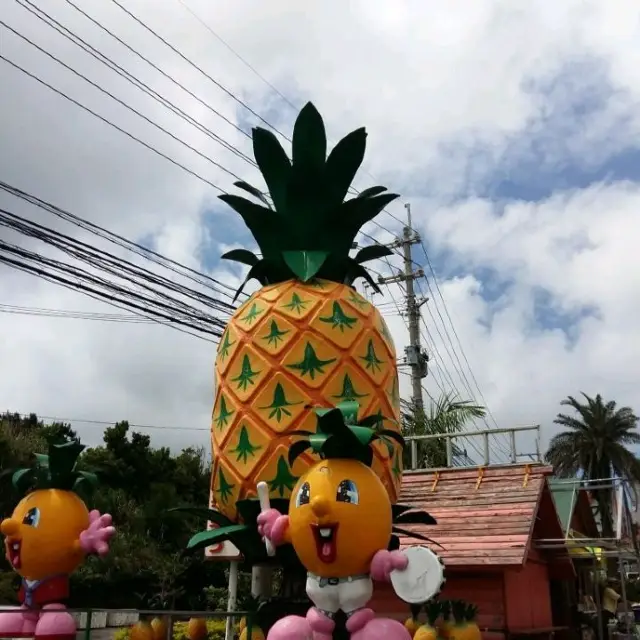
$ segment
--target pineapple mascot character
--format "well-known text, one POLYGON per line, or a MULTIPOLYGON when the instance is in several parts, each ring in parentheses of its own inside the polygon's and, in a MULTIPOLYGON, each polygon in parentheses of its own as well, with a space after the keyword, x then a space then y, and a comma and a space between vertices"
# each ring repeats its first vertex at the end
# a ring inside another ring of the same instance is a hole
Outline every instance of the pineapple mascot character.
POLYGON ((48 455, 35 454, 36 464, 31 468, 18 470, 13 475, 13 484, 19 490, 28 492, 15 508, 11 516, 0 523, 0 531, 5 537, 6 558, 22 579, 19 594, 21 611, 0 612, 0 638, 34 637, 38 639, 76 640, 76 622, 61 602, 69 597, 69 576, 82 562, 88 554, 105 555, 109 549, 109 541, 115 532, 110 515, 88 510, 77 492, 98 482, 95 475, 76 470, 77 459, 84 447, 77 440, 62 444, 49 444, 48 455))
POLYGON ((317 410, 317 431, 298 433, 305 438, 292 444, 289 454, 290 463, 308 449, 322 458, 298 479, 290 499, 288 516, 274 509, 267 509, 258 516, 259 532, 274 545, 290 543, 307 571, 306 592, 313 605, 305 617, 291 616, 279 620, 269 631, 268 640, 330 640, 333 636, 335 614, 341 609, 347 617, 346 627, 353 640, 410 640, 410 634, 403 624, 395 620, 374 617, 374 611, 366 606, 373 595, 373 580, 390 581, 403 600, 409 595, 413 601, 430 599, 438 591, 443 580, 440 560, 427 547, 415 547, 428 555, 418 558, 418 568, 408 551, 388 551, 393 529, 393 512, 385 487, 370 466, 373 458, 372 444, 377 440, 393 439, 402 447, 403 439, 394 431, 368 426, 378 417, 372 416, 357 423, 358 402, 346 402, 332 409, 317 410), (394 574, 401 577, 394 583, 394 574))
MULTIPOLYGON (((378 287, 362 264, 392 253, 380 244, 363 248, 352 258, 349 254, 358 231, 398 196, 377 185, 345 201, 349 188, 363 160, 367 135, 362 127, 344 137, 328 155, 324 122, 311 102, 302 109, 294 125, 291 160, 273 133, 261 128, 253 128, 253 148, 256 161, 268 188, 268 196, 244 181, 235 184, 254 199, 227 194, 219 197, 239 214, 257 241, 260 257, 243 248, 230 251, 221 257, 251 266, 245 282, 254 279, 262 285, 233 315, 220 341, 215 364, 216 391, 211 428, 213 459, 210 505, 234 522, 238 519, 236 504, 255 495, 258 481, 267 481, 272 499, 288 499, 298 478, 315 462, 306 452, 297 458, 292 468, 286 455, 292 439, 285 437, 293 431, 315 429, 315 417, 307 406, 333 406, 342 401, 357 400, 367 415, 377 414, 390 419, 386 427, 398 431, 400 412, 396 352, 382 314, 350 286, 362 277, 377 291, 378 287)), ((379 475, 393 504, 397 499, 402 473, 400 450, 376 443, 372 469, 379 475)))

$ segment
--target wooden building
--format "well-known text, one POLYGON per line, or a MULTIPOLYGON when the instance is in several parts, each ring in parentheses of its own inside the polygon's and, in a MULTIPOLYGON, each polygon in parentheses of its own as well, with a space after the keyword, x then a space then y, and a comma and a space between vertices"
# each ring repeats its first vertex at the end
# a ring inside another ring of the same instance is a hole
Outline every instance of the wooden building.
MULTIPOLYGON (((535 547, 535 540, 562 538, 563 533, 547 480, 552 469, 538 465, 517 465, 506 467, 494 467, 404 473, 401 502, 429 511, 439 523, 429 527, 416 525, 412 528, 435 541, 431 548, 443 558, 447 580, 441 595, 442 599, 463 599, 479 606, 478 623, 485 637, 528 636, 549 633, 557 626, 552 609, 552 591, 556 582, 575 579, 573 565, 567 553, 554 551, 553 557, 535 547)), ((399 600, 387 584, 376 588, 372 606, 378 613, 402 619, 409 615, 408 605, 399 600)), ((402 546, 421 543, 405 537, 401 542, 402 546)))

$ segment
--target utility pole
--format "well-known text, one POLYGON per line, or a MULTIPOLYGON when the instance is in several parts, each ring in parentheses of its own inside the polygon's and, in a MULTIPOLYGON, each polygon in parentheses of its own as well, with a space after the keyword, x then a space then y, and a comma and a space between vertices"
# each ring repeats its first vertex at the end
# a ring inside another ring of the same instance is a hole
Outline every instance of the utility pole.
POLYGON ((379 277, 378 282, 382 284, 401 282, 405 282, 405 306, 408 320, 409 338, 409 344, 405 349, 406 362, 411 367, 412 393, 412 403, 416 416, 424 412, 424 404, 422 390, 422 379, 428 375, 428 356, 421 347, 420 332, 420 308, 428 299, 417 300, 413 282, 418 278, 425 277, 422 269, 413 270, 412 245, 421 242, 420 237, 412 228, 410 204, 406 203, 405 207, 407 211, 407 224, 404 228, 402 237, 387 246, 392 249, 402 247, 404 260, 404 272, 387 277, 379 277))

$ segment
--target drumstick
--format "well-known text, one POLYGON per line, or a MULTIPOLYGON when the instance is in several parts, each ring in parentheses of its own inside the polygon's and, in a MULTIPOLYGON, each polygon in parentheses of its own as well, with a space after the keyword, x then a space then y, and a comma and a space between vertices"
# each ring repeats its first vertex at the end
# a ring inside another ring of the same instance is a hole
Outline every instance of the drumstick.
MULTIPOLYGON (((267 512, 270 508, 269 489, 267 483, 263 481, 257 483, 257 490, 261 511, 262 512, 267 512)), ((269 556, 275 556, 275 549, 271 541, 266 536, 264 538, 267 554, 269 556)))

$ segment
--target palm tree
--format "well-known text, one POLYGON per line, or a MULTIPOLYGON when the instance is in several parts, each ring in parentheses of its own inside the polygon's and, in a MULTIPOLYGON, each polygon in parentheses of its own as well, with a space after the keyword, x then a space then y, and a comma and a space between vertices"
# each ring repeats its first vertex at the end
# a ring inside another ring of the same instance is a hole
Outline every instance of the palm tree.
MULTIPOLYGON (((486 409, 467 400, 459 400, 455 394, 449 393, 442 393, 438 399, 433 401, 426 411, 417 413, 410 403, 404 403, 402 414, 403 432, 405 436, 419 435, 446 434, 460 432, 469 421, 475 418, 484 418, 486 414, 486 409)), ((447 459, 447 451, 446 438, 434 438, 417 442, 417 462, 418 468, 441 468, 449 466, 452 461, 447 459)), ((411 446, 409 442, 404 451, 403 461, 405 468, 411 468, 411 446)), ((452 457, 464 455, 463 451, 452 442, 452 457)))
MULTIPOLYGON (((640 460, 626 447, 640 444, 640 435, 636 430, 639 419, 630 407, 617 407, 614 401, 605 402, 600 394, 593 398, 583 393, 584 403, 571 396, 562 401, 561 405, 571 407, 576 413, 572 416, 560 413, 553 422, 568 429, 552 437, 545 459, 554 467, 555 474, 561 477, 575 477, 580 474, 587 480, 606 479, 616 476, 628 481, 633 488, 640 480, 640 460)), ((600 512, 602 535, 606 538, 614 538, 612 510, 613 491, 610 486, 592 491, 600 512)))

